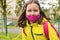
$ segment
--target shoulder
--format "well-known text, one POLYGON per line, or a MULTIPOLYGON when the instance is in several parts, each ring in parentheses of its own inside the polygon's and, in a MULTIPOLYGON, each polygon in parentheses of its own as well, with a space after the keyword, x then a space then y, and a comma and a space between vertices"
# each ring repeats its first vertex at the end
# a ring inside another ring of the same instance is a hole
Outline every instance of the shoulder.
POLYGON ((43 18, 42 22, 46 22, 47 20, 47 22, 49 21, 45 18, 43 18))

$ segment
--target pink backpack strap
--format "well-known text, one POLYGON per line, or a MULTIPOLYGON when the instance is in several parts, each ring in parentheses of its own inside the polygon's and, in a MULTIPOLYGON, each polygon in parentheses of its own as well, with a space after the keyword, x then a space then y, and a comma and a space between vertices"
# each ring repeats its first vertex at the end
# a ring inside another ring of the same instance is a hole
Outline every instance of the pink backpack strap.
POLYGON ((46 21, 44 22, 43 23, 43 27, 45 35, 47 38, 48 39, 49 39, 49 35, 48 26, 48 22, 46 21))
MULTIPOLYGON (((48 26, 48 22, 46 20, 44 23, 43 21, 43 26, 45 35, 48 39, 49 37, 49 33, 48 26)), ((60 38, 59 34, 53 25, 50 23, 51 27, 55 30, 56 33, 58 38, 60 38)))

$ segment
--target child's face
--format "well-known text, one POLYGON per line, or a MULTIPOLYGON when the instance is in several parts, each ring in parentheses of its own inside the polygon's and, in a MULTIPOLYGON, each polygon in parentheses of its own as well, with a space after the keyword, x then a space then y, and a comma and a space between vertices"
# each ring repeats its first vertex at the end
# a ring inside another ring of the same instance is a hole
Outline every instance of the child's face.
POLYGON ((30 3, 32 4, 28 4, 27 7, 26 11, 26 15, 40 15, 40 11, 39 6, 35 3, 30 3))

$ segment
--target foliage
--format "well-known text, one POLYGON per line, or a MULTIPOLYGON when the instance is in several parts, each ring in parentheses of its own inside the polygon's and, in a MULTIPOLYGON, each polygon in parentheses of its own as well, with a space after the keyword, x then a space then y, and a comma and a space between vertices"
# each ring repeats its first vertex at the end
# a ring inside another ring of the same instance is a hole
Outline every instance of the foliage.
MULTIPOLYGON (((55 19, 52 19, 49 21, 53 20, 55 24, 57 21, 58 23, 59 16, 56 12, 60 10, 60 4, 60 0, 56 0, 59 2, 57 3, 53 3, 52 1, 54 0, 51 0, 51 2, 47 3, 49 6, 52 6, 48 9, 44 9, 44 7, 42 7, 44 11, 48 17, 50 16, 49 11, 49 9, 53 10, 54 13, 52 14, 54 18, 55 19), (58 4, 59 6, 59 7, 57 6, 58 4), (56 11, 56 9, 57 9, 57 10, 56 11)), ((42 4, 45 5, 45 2, 43 0, 42 4)), ((51 13, 52 13, 52 12, 51 11, 51 13)))
POLYGON ((22 5, 24 2, 24 0, 17 0, 16 10, 15 11, 18 16, 19 14, 19 13, 21 9, 22 5))
POLYGON ((58 22, 59 14, 58 16, 55 12, 53 15, 54 15, 54 23, 58 22))
POLYGON ((60 0, 58 0, 59 7, 58 8, 60 11, 60 0))
POLYGON ((1 0, 0 1, 0 13, 2 13, 3 12, 2 7, 1 0))

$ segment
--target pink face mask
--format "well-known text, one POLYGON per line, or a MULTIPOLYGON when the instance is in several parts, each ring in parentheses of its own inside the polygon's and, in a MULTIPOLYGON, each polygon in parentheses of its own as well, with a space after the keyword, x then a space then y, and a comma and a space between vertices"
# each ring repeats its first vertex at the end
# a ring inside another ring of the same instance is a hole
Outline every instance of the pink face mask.
POLYGON ((33 16, 29 15, 26 15, 26 18, 31 22, 36 22, 40 17, 40 15, 31 15, 33 16))

